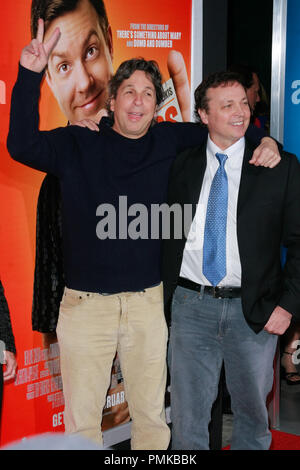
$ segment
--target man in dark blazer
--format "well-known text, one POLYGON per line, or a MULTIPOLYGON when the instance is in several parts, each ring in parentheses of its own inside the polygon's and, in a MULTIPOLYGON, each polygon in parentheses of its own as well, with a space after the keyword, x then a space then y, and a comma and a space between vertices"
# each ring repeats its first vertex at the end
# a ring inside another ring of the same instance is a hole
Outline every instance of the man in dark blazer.
POLYGON ((244 137, 251 116, 245 91, 238 76, 230 72, 220 72, 212 75, 201 83, 195 93, 195 107, 201 121, 209 128, 207 145, 186 151, 178 156, 172 168, 169 186, 169 205, 177 203, 185 210, 192 205, 192 221, 180 227, 174 223, 171 239, 165 241, 163 260, 163 272, 166 305, 171 306, 170 362, 171 392, 172 443, 173 449, 208 449, 208 425, 210 421, 212 404, 216 398, 221 367, 224 360, 227 387, 230 393, 234 422, 231 449, 268 449, 271 441, 266 403, 273 381, 273 362, 278 336, 285 332, 292 319, 300 316, 300 166, 295 156, 283 152, 280 164, 272 170, 250 164, 254 148, 244 137), (280 253, 282 244, 288 248, 286 263, 282 268, 280 253), (180 236, 181 228, 185 236, 180 236))

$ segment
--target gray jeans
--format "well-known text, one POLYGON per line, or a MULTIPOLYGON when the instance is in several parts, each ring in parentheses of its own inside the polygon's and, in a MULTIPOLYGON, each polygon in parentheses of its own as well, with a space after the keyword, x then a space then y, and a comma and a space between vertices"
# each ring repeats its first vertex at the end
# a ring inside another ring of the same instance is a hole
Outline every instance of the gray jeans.
POLYGON ((268 416, 266 404, 267 395, 271 390, 273 382, 273 363, 278 337, 263 331, 257 334, 249 327, 243 316, 240 298, 232 299, 215 299, 207 294, 201 294, 182 287, 177 287, 173 299, 169 357, 171 382, 172 449, 209 449, 209 439, 208 426, 211 419, 211 409, 217 395, 221 367, 224 360, 227 387, 231 397, 231 404, 234 420, 231 449, 268 449, 271 442, 271 435, 268 425, 268 416))

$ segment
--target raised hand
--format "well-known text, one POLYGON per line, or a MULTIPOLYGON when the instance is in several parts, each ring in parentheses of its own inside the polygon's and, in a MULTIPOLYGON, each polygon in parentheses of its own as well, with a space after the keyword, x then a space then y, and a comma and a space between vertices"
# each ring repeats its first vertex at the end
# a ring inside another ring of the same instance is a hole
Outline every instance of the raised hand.
POLYGON ((168 70, 171 78, 172 78, 178 102, 180 108, 183 121, 191 121, 190 110, 190 105, 191 101, 190 92, 190 88, 184 59, 181 53, 175 50, 171 50, 168 56, 167 63, 168 70))
POLYGON ((24 67, 32 71, 40 73, 46 66, 48 62, 49 57, 52 51, 56 45, 58 41, 60 36, 60 32, 59 28, 56 28, 48 41, 44 43, 44 21, 39 18, 38 23, 37 37, 31 41, 31 43, 22 50, 20 60, 20 64, 24 67))

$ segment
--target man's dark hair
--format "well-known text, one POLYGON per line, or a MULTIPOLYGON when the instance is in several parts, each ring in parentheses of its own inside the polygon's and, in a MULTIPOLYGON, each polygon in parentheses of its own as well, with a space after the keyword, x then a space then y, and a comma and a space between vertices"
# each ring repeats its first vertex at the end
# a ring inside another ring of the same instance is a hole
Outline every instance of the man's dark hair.
MULTIPOLYGON (((57 18, 66 13, 74 11, 77 7, 81 0, 32 0, 31 11, 31 35, 33 39, 37 36, 38 20, 41 17, 45 23, 45 31, 50 23, 57 18)), ((95 9, 98 16, 100 25, 105 39, 107 42, 107 33, 109 24, 105 6, 103 0, 88 0, 95 9)))
POLYGON ((163 97, 162 78, 158 65, 155 61, 151 60, 148 61, 142 58, 135 58, 123 62, 118 68, 116 72, 113 76, 109 82, 108 86, 109 90, 109 98, 107 104, 107 110, 111 118, 112 114, 110 108, 110 103, 111 99, 115 99, 117 95, 118 90, 124 80, 128 79, 135 71, 143 71, 151 81, 154 85, 156 96, 156 104, 159 105, 163 101, 163 97))
POLYGON ((216 88, 220 86, 229 86, 235 83, 240 83, 245 90, 244 82, 240 74, 234 72, 225 71, 217 72, 210 75, 199 84, 194 93, 194 98, 195 104, 194 111, 196 120, 203 124, 197 110, 202 109, 208 112, 209 106, 209 100, 207 96, 207 92, 209 88, 216 88))

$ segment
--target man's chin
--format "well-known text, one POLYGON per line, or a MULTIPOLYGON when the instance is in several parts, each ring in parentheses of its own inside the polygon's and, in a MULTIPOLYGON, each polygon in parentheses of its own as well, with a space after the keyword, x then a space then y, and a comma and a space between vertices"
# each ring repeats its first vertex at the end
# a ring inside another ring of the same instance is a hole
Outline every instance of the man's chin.
POLYGON ((93 120, 95 122, 99 122, 99 113, 105 108, 105 104, 107 104, 101 99, 97 99, 99 100, 95 100, 95 102, 90 105, 76 108, 73 117, 73 122, 75 121, 76 122, 81 121, 87 119, 93 120))

